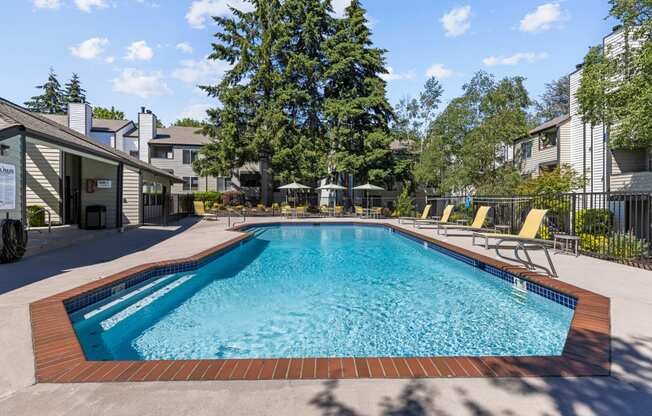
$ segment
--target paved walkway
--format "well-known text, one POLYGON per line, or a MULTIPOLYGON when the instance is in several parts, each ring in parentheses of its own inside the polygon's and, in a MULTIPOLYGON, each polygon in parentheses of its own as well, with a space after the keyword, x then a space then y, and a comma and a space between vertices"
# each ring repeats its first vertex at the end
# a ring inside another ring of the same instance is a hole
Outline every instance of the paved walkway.
MULTIPOLYGON (((303 381, 137 383, 55 385, 34 385, 28 306, 30 302, 142 263, 191 255, 236 235, 226 229, 225 220, 196 222, 190 218, 176 225, 165 227, 145 227, 25 259, 20 263, 0 266, 0 415, 148 415, 153 414, 196 415, 330 415, 347 416, 370 415, 645 415, 652 413, 652 272, 588 258, 557 255, 553 257, 561 279, 612 298, 612 347, 614 376, 597 378, 448 379, 303 381)), ((450 236, 446 241, 470 249, 470 238, 450 236)), ((434 230, 421 230, 425 234, 436 237, 434 230)), ((494 255, 481 248, 472 248, 485 254, 494 255)), ((535 253, 535 259, 542 260, 542 253, 535 253)))

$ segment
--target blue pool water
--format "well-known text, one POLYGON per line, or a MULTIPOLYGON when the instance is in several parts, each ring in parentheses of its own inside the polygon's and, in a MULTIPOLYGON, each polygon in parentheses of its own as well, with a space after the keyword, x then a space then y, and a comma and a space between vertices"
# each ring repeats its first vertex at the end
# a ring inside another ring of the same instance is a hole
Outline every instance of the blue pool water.
POLYGON ((571 309, 530 292, 524 294, 517 291, 507 282, 383 227, 343 225, 297 226, 254 227, 255 236, 195 271, 154 278, 130 290, 71 314, 72 322, 88 358, 99 360, 122 359, 274 358, 279 357, 390 356, 560 355, 562 351, 573 313, 571 309))

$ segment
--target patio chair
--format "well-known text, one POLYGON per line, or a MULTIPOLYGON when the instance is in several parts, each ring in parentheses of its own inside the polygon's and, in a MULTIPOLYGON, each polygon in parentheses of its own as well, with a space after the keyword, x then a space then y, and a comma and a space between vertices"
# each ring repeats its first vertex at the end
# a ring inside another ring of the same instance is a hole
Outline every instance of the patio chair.
POLYGON ((490 206, 480 206, 478 210, 471 225, 467 226, 465 225, 439 224, 437 231, 439 235, 443 229, 445 237, 449 235, 446 233, 450 230, 471 231, 477 232, 490 231, 490 230, 483 228, 486 221, 487 216, 491 208, 490 206))
POLYGON ((453 211, 455 205, 449 204, 445 208, 440 219, 423 219, 415 220, 414 225, 418 228, 422 228, 419 226, 426 225, 434 225, 438 227, 444 224, 449 224, 450 217, 453 211))
POLYGON ((424 208, 422 213, 420 217, 399 217, 399 224, 400 224, 404 221, 412 222, 414 224, 415 221, 421 219, 419 220, 424 220, 428 219, 428 217, 430 210, 432 206, 433 205, 429 204, 424 207, 424 208))
POLYGON ((329 207, 325 205, 321 205, 320 208, 320 214, 323 216, 328 217, 330 214, 329 207))
POLYGON ((290 206, 288 205, 284 205, 282 206, 281 207, 281 215, 287 218, 291 217, 292 215, 292 210, 290 206))
POLYGON ((217 220, 217 215, 214 213, 207 213, 205 209, 203 201, 193 201, 194 210, 194 214, 199 217, 203 218, 210 219, 209 218, 217 220))
POLYGON ((336 206, 335 209, 335 216, 342 216, 343 214, 343 206, 336 206))
POLYGON ((299 217, 305 217, 307 214, 307 210, 305 206, 300 206, 296 207, 296 216, 299 217))
POLYGON ((355 206, 354 208, 356 216, 361 218, 365 216, 365 213, 363 207, 359 206, 355 206))
POLYGON ((495 246, 496 254, 499 257, 508 260, 519 262, 531 270, 538 268, 544 270, 549 276, 558 277, 556 270, 552 261, 547 247, 552 242, 535 238, 543 222, 548 210, 544 209, 531 209, 524 222, 518 235, 492 233, 474 232, 472 238, 472 244, 475 245, 475 241, 477 237, 484 238, 484 245, 485 249, 489 249, 488 242, 489 238, 498 240, 495 246), (528 251, 531 248, 537 248, 543 250, 549 264, 549 268, 533 262, 528 251), (501 245, 506 242, 511 242, 516 243, 514 250, 514 257, 511 258, 500 254, 501 245), (522 250, 527 259, 522 259, 519 254, 519 250, 522 250))
POLYGON ((381 217, 382 217, 383 209, 382 207, 373 207, 371 213, 372 211, 372 216, 377 219, 381 217))

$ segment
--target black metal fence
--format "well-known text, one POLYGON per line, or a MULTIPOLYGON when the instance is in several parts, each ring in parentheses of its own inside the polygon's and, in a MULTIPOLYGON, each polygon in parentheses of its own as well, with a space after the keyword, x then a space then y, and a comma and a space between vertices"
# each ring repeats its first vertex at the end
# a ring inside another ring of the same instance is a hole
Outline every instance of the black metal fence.
MULTIPOLYGON (((528 197, 498 196, 447 196, 429 197, 426 201, 434 205, 432 215, 441 215, 445 206, 449 204, 455 205, 455 216, 473 218, 478 206, 491 206, 487 226, 508 225, 512 233, 518 233, 529 211, 535 208, 548 210, 545 222, 540 228, 538 238, 552 240, 555 234, 562 234, 578 236, 581 251, 585 254, 612 260, 620 260, 652 262, 652 213, 651 209, 652 193, 608 193, 571 193, 554 196, 539 195, 528 197)), ((425 203, 421 202, 421 210, 425 203)))
POLYGON ((143 223, 157 225, 166 224, 179 218, 194 213, 193 203, 194 197, 192 194, 158 194, 144 193, 142 196, 142 205, 143 223))

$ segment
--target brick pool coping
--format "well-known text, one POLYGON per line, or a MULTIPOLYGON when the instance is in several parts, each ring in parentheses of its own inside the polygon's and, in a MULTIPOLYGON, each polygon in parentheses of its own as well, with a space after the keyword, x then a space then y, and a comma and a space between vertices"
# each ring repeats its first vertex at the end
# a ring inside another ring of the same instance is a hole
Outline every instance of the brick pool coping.
MULTIPOLYGON (((155 360, 151 361, 87 361, 70 320, 63 302, 118 282, 137 274, 173 265, 197 263, 250 237, 248 232, 187 258, 144 264, 29 304, 35 362, 35 378, 38 383, 60 383, 142 381, 316 379, 353 378, 483 377, 572 376, 605 376, 610 374, 610 302, 609 298, 510 264, 423 235, 389 223, 367 223, 392 229, 505 271, 525 280, 575 298, 576 307, 562 355, 552 356, 412 357, 366 357, 246 359, 155 360)), ((251 226, 296 223, 290 220, 238 225, 230 230, 237 231, 251 226)), ((361 224, 353 221, 329 222, 325 224, 361 224)))

